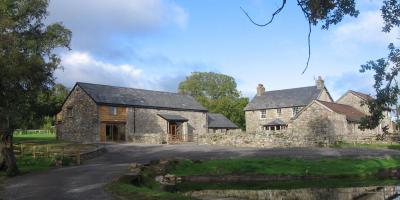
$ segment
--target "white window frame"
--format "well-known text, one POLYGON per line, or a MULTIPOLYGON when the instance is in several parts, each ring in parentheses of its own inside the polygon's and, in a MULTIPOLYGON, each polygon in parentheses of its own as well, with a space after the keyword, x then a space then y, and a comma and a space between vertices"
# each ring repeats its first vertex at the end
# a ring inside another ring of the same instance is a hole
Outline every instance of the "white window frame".
POLYGON ((110 115, 115 115, 113 116, 117 115, 117 107, 113 106, 112 106, 108 109, 111 109, 109 111, 110 115))
POLYGON ((260 113, 260 119, 266 119, 267 113, 266 115, 266 110, 261 110, 260 113))

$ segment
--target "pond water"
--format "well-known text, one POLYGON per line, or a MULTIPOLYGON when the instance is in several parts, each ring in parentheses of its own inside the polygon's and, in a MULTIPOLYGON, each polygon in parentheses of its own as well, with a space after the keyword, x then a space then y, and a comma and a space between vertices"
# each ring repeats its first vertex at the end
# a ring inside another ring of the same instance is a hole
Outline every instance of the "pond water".
POLYGON ((400 200, 400 186, 369 186, 367 187, 332 188, 328 188, 314 189, 314 188, 282 190, 283 189, 249 190, 250 189, 242 190, 231 190, 227 189, 221 190, 216 189, 210 190, 202 190, 185 192, 185 196, 190 196, 205 200, 245 200, 259 200, 270 199, 276 200, 285 199, 308 200, 345 200, 349 199, 364 200, 391 200, 396 199, 400 200))

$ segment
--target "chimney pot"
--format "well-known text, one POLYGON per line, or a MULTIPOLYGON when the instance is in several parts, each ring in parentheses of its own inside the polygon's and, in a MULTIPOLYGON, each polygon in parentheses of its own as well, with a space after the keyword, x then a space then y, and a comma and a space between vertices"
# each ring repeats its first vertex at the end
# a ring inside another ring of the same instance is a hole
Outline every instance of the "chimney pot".
POLYGON ((317 88, 321 90, 322 88, 323 90, 325 86, 324 85, 324 81, 321 76, 318 76, 318 80, 317 78, 316 83, 317 88))
POLYGON ((257 96, 261 96, 265 94, 265 86, 264 88, 263 84, 258 84, 257 89, 257 96))

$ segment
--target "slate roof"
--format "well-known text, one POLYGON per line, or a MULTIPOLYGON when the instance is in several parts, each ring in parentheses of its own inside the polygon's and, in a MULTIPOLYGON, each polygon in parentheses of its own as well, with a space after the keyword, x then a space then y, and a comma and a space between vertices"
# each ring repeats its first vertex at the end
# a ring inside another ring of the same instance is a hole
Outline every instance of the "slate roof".
POLYGON ((362 119, 361 118, 365 116, 365 114, 353 107, 348 105, 340 104, 331 102, 321 101, 317 101, 320 103, 324 105, 333 111, 337 113, 345 115, 347 120, 351 122, 358 122, 362 119))
POLYGON ((163 114, 158 114, 159 116, 168 121, 184 122, 189 120, 179 115, 163 114))
POLYGON ((265 124, 262 125, 270 126, 283 125, 287 125, 287 123, 279 119, 274 119, 274 120, 265 124))
POLYGON ((316 100, 318 98, 322 91, 315 86, 308 86, 310 87, 305 87, 288 89, 271 91, 266 91, 264 95, 260 96, 255 96, 248 105, 243 109, 246 111, 266 109, 277 108, 289 107, 300 106, 305 106, 309 104, 312 100, 316 100))
POLYGON ((236 125, 224 116, 224 115, 216 113, 209 113, 207 114, 208 118, 208 127, 211 128, 219 128, 232 129, 236 129, 239 127, 236 125))
POLYGON ((77 84, 98 104, 102 104, 121 105, 138 107, 159 108, 182 110, 207 111, 207 109, 205 108, 192 97, 188 95, 166 92, 147 90, 113 86, 96 84, 78 82, 77 84))

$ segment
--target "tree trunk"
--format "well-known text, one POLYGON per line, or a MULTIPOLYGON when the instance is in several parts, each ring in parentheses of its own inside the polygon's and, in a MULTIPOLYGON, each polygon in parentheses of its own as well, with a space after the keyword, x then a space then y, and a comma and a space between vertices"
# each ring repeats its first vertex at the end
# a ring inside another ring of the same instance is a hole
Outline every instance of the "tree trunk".
POLYGON ((2 135, 1 143, 0 148, 1 156, 3 161, 0 161, 0 170, 1 168, 1 167, 6 170, 6 174, 9 176, 13 176, 17 175, 19 171, 17 166, 15 157, 13 149, 12 136, 13 131, 11 130, 6 130, 2 135))

